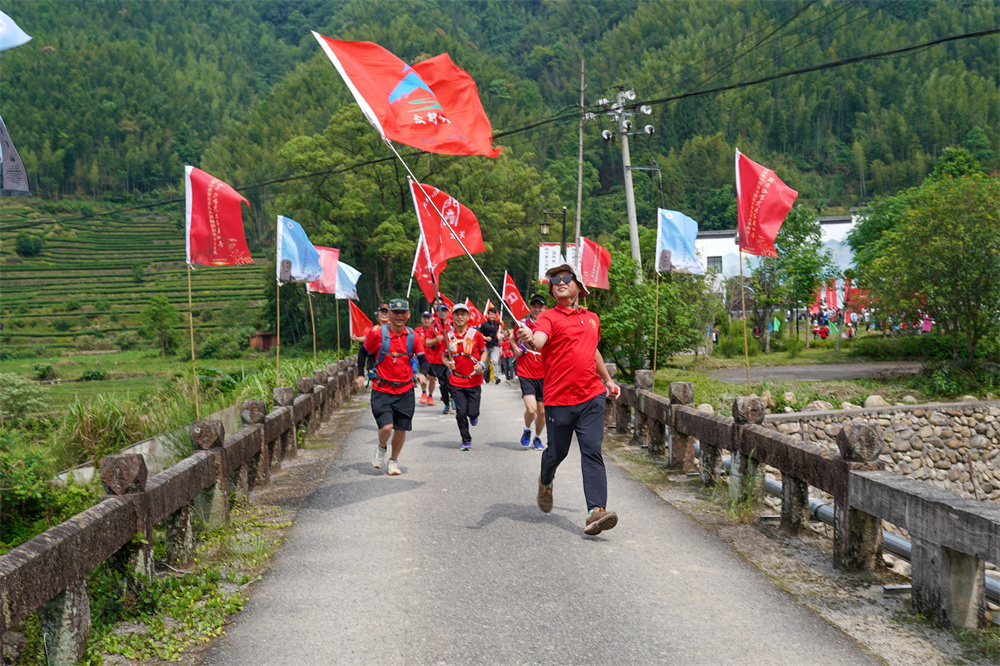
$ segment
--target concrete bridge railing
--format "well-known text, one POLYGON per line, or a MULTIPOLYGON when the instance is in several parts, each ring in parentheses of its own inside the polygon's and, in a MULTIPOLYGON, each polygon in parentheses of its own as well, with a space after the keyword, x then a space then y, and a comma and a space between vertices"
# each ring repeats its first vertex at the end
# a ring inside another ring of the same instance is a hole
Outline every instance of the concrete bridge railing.
POLYGON ((122 594, 138 594, 153 577, 152 530, 161 523, 165 529, 168 563, 185 565, 193 557, 198 532, 227 524, 233 504, 258 486, 270 483, 270 470, 297 453, 297 429, 316 426, 347 400, 354 389, 355 365, 343 359, 297 381, 296 388, 284 387, 273 389, 273 408, 268 413, 265 401, 242 402, 242 429, 227 436, 220 420, 195 421, 188 429, 194 453, 170 468, 148 479, 144 458, 138 454, 113 455, 101 460, 101 480, 107 494, 98 504, 0 556, 0 635, 37 610, 43 632, 48 663, 75 663, 83 656, 90 626, 90 605, 86 583, 89 572, 106 561, 122 571, 127 582, 122 594))
POLYGON ((687 382, 671 382, 668 398, 624 384, 620 397, 609 404, 605 423, 624 435, 633 424, 633 444, 647 444, 650 455, 667 457, 671 466, 689 471, 697 470, 703 485, 718 484, 722 450, 730 452, 729 493, 738 502, 756 494, 763 475, 758 473, 761 465, 771 466, 781 472, 781 528, 790 534, 806 526, 809 516, 809 485, 826 492, 834 497, 833 557, 835 565, 846 570, 873 570, 880 565, 882 550, 882 519, 908 530, 912 538, 912 596, 915 607, 937 623, 973 628, 985 622, 985 561, 1000 563, 1000 505, 967 499, 953 492, 885 470, 878 458, 885 443, 879 424, 860 420, 847 422, 835 436, 840 454, 764 427, 765 405, 759 397, 737 397, 730 418, 694 409, 694 386, 687 382), (696 458, 694 440, 701 441, 696 458))

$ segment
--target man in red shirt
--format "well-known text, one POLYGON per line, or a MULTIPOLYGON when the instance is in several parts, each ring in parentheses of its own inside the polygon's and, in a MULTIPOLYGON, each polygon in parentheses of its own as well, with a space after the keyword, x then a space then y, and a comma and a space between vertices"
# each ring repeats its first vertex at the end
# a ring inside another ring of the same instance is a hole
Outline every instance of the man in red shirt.
POLYGON ((425 348, 425 353, 429 366, 426 385, 419 403, 434 406, 433 394, 437 377, 443 376, 446 370, 443 364, 444 333, 437 324, 437 322, 429 310, 422 313, 422 327, 416 331, 421 338, 425 348))
POLYGON ((452 313, 455 328, 448 340, 449 357, 444 360, 451 373, 450 380, 450 389, 456 408, 456 419, 462 440, 460 450, 467 451, 471 449, 471 437, 468 425, 476 426, 479 415, 483 377, 488 357, 485 340, 478 330, 468 327, 469 311, 465 304, 457 303, 454 307, 452 313))
MULTIPOLYGON (((540 435, 545 424, 545 414, 543 392, 544 368, 543 369, 540 353, 532 353, 519 342, 514 347, 514 352, 517 359, 516 370, 525 407, 524 417, 524 428, 520 441, 522 447, 529 448, 533 445, 536 450, 542 450, 546 447, 541 442, 540 435), (532 424, 534 422, 535 434, 533 443, 531 438, 532 424)), ((534 332, 536 319, 546 308, 545 298, 539 294, 534 294, 530 297, 528 307, 531 314, 521 322, 534 332)))
POLYGON ((597 346, 600 338, 599 316, 578 305, 578 297, 589 293, 571 264, 563 264, 548 270, 549 292, 557 301, 556 307, 540 314, 532 332, 522 327, 518 328, 518 338, 541 352, 544 371, 543 395, 546 412, 548 446, 542 455, 537 504, 544 513, 551 511, 553 502, 552 485, 557 468, 569 452, 572 436, 576 434, 581 452, 584 490, 588 507, 585 534, 595 535, 615 527, 619 518, 616 513, 607 511, 607 479, 601 448, 603 440, 605 403, 608 393, 618 394, 620 389, 609 375, 597 346))
POLYGON ((442 415, 450 414, 452 402, 450 388, 449 373, 442 358, 447 349, 447 340, 452 324, 449 306, 442 301, 438 296, 432 304, 432 314, 434 314, 434 325, 445 342, 441 345, 442 357, 439 367, 431 367, 431 372, 439 381, 441 398, 443 405, 442 415))
MULTIPOLYGON (((413 374, 410 357, 417 356, 420 368, 418 378, 425 379, 428 366, 422 341, 405 323, 409 316, 409 306, 407 300, 397 298, 389 301, 388 305, 390 324, 370 329, 363 347, 377 361, 374 368, 375 376, 372 385, 371 408, 378 427, 378 444, 372 463, 374 468, 380 469, 384 463, 390 436, 392 440, 392 452, 388 464, 388 475, 399 475, 398 457, 404 444, 406 432, 412 429, 412 419, 415 408, 413 374), (388 343, 383 353, 384 336, 388 337, 388 343)), ((363 378, 359 376, 356 380, 360 389, 363 385, 363 378)))

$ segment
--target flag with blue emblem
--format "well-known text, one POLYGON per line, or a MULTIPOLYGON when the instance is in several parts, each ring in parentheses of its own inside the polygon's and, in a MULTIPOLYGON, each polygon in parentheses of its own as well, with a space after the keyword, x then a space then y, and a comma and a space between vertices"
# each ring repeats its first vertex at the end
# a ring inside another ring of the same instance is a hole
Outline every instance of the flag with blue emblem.
POLYGON ((655 268, 659 272, 676 272, 694 274, 704 274, 705 270, 698 260, 695 245, 698 232, 697 222, 680 212, 662 209, 658 209, 658 219, 655 268))
POLYGON ((319 253, 309 240, 301 225, 288 217, 278 215, 277 220, 277 278, 279 283, 296 282, 312 282, 318 280, 322 275, 322 270, 319 253))
POLYGON ((24 44, 33 39, 21 29, 9 16, 0 11, 0 51, 7 50, 24 44))

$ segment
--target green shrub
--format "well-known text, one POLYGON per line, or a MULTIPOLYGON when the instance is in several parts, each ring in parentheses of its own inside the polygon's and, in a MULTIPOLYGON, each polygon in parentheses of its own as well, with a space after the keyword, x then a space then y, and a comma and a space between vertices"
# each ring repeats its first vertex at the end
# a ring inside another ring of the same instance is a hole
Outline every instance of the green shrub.
MULTIPOLYGON (((924 335, 903 335, 895 337, 881 336, 872 336, 860 338, 855 341, 851 354, 879 361, 905 360, 943 361, 952 359, 952 339, 947 336, 928 334, 924 335)), ((977 358, 998 358, 995 353, 991 355, 991 340, 984 337, 977 350, 977 358)), ((960 348, 960 353, 964 353, 964 348, 960 348)))
POLYGON ((15 252, 22 257, 34 257, 40 255, 44 247, 44 239, 39 236, 33 235, 23 231, 17 235, 15 242, 15 252))
POLYGON ((115 343, 113 339, 92 335, 80 335, 75 337, 75 345, 78 351, 110 350, 115 348, 115 343))
POLYGON ((63 309, 67 312, 71 312, 79 310, 82 306, 80 301, 76 299, 69 299, 63 303, 63 309))
POLYGON ((143 341, 136 331, 121 331, 113 337, 114 346, 122 350, 131 350, 139 348, 143 345, 143 341))
POLYGON ((255 332, 252 327, 242 326, 217 331, 207 336, 198 353, 199 358, 214 359, 228 359, 241 357, 249 348, 249 339, 255 332))
POLYGON ((0 373, 0 406, 5 424, 13 426, 17 426, 32 413, 47 411, 49 407, 43 397, 43 389, 29 378, 13 373, 0 373))
POLYGON ((111 306, 107 299, 102 298, 94 301, 94 307, 96 311, 102 312, 106 312, 110 310, 111 306))
POLYGON ((102 381, 108 379, 108 375, 105 371, 97 369, 86 369, 81 376, 81 380, 86 381, 102 381))
POLYGON ((73 319, 65 318, 55 318, 52 323, 53 328, 57 331, 64 332, 68 331, 74 327, 76 323, 73 319))
POLYGON ((36 379, 44 381, 56 379, 58 377, 58 373, 53 365, 49 363, 36 363, 32 365, 34 374, 36 379))

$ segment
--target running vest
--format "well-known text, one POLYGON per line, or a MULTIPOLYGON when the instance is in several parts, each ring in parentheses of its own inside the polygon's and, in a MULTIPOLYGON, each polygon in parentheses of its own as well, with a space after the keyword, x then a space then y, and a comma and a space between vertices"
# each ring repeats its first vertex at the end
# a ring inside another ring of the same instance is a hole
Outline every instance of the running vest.
MULTIPOLYGON (((478 330, 468 326, 465 333, 462 338, 448 336, 448 349, 453 358, 462 357, 462 356, 470 358, 474 364, 478 364, 482 360, 471 353, 474 348, 475 336, 478 330)), ((471 378, 474 374, 466 375, 462 374, 452 369, 452 374, 465 379, 471 378)))

